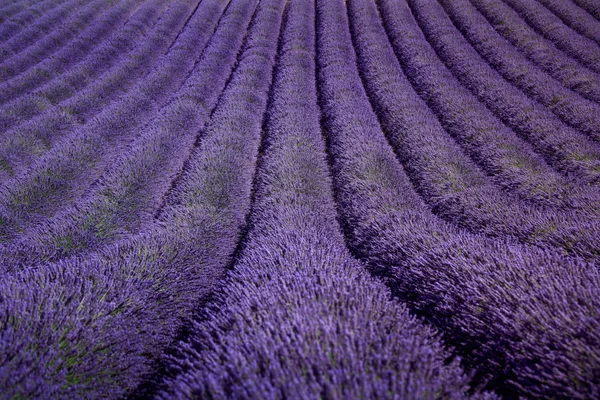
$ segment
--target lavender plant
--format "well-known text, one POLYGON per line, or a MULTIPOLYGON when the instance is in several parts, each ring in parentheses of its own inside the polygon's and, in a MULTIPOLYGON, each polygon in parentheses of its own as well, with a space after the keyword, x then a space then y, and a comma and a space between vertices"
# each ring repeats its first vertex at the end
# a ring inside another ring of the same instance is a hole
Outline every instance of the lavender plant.
POLYGON ((120 397, 132 392, 156 366, 156 360, 175 337, 184 323, 208 297, 230 261, 250 204, 250 193, 271 73, 268 63, 273 64, 283 5, 261 3, 253 21, 238 65, 206 129, 205 138, 194 151, 176 188, 165 205, 155 230, 104 249, 82 261, 77 258, 20 272, 3 281, 2 322, 3 347, 0 351, 0 386, 5 394, 26 396, 40 395, 100 398, 105 396, 120 397), (236 107, 241 98, 251 100, 245 108, 236 107), (53 324, 56 319, 63 321, 58 332, 53 324), (42 287, 46 294, 44 298, 35 296, 42 287), (32 344, 23 351, 23 341, 32 344), (37 317, 52 314, 50 319, 37 317))
POLYGON ((35 6, 35 10, 41 11, 36 15, 33 9, 32 11, 34 0, 26 1, 24 0, 11 2, 7 1, 3 2, 0 11, 0 43, 11 35, 16 34, 20 29, 25 28, 21 21, 32 21, 38 16, 43 14, 43 12, 60 2, 56 0, 47 0, 39 2, 35 6))
POLYGON ((592 198, 581 206, 557 207, 546 207, 534 206, 498 188, 483 171, 478 168, 446 132, 433 113, 419 97, 406 78, 387 38, 378 14, 369 3, 351 1, 349 9, 349 19, 353 35, 353 45, 357 52, 357 60, 364 86, 389 141, 407 173, 415 189, 436 214, 449 222, 472 231, 500 237, 512 236, 523 242, 545 247, 557 247, 590 259, 597 259, 599 243, 595 243, 599 235, 596 230, 598 211, 592 198))
POLYGON ((592 136, 597 135, 600 124, 599 118, 600 112, 600 106, 593 101, 587 99, 579 93, 566 87, 564 83, 552 77, 528 59, 514 46, 489 26, 488 22, 468 0, 442 0, 441 3, 449 17, 477 52, 508 81, 519 87, 529 96, 535 99, 547 107, 564 121, 570 125, 592 136))
POLYGON ((5 16, 0 24, 0 44, 23 30, 28 24, 32 24, 38 18, 64 2, 66 0, 42 0, 32 5, 33 1, 28 1, 23 0, 13 2, 9 5, 5 5, 2 9, 2 15, 5 16))
POLYGON ((506 395, 555 396, 586 398, 598 393, 597 379, 600 369, 598 361, 598 319, 588 313, 598 309, 598 269, 577 259, 507 241, 493 240, 456 230, 434 217, 416 195, 383 135, 375 114, 370 107, 357 72, 344 3, 324 2, 317 16, 318 30, 317 70, 338 210, 350 249, 375 273, 383 276, 396 294, 413 310, 442 331, 446 340, 460 352, 466 365, 478 368, 478 376, 490 378, 489 385, 506 395))
MULTIPOLYGON (((233 3, 226 11, 194 70, 174 99, 145 127, 143 132, 122 155, 115 160, 89 194, 73 205, 61 211, 51 220, 19 236, 19 240, 2 249, 1 264, 5 270, 52 261, 79 253, 91 251, 118 239, 142 231, 152 222, 165 194, 187 159, 191 148, 202 139, 200 133, 228 79, 233 68, 246 31, 239 28, 248 25, 253 14, 253 4, 246 1, 233 3)), ((224 3, 214 1, 214 7, 224 7, 224 3)))
POLYGON ((598 20, 600 20, 600 6, 597 4, 592 0, 573 0, 575 3, 584 9, 598 20))
MULTIPOLYGON (((409 2, 414 16, 428 41, 449 70, 490 110, 523 139, 531 143, 534 150, 544 157, 548 163, 558 170, 574 177, 579 177, 584 183, 597 182, 600 178, 600 146, 575 129, 564 124, 543 105, 529 98, 520 90, 504 80, 501 75, 488 65, 460 34, 440 7, 415 0, 409 2)), ((600 142, 600 124, 589 134, 600 142)))
MULTIPOLYGON (((29 109, 29 113, 35 115, 42 111, 48 103, 54 104, 58 103, 58 107, 49 107, 40 115, 32 119, 25 124, 6 131, 2 139, 3 174, 0 176, 5 179, 17 174, 20 162, 28 165, 48 150, 60 139, 98 113, 115 97, 126 92, 156 67, 157 55, 166 50, 171 43, 177 24, 181 24, 182 12, 180 6, 173 5, 137 47, 130 53, 121 54, 115 66, 111 70, 109 61, 100 79, 90 82, 94 75, 90 70, 96 70, 96 66, 109 56, 114 57, 122 45, 133 45, 135 41, 117 42, 118 47, 110 46, 97 54, 90 60, 49 87, 42 100, 34 100, 35 106, 33 110, 29 109)), ((19 110, 11 110, 9 105, 5 105, 7 114, 19 110)), ((104 68, 97 68, 99 74, 104 68)))
POLYGON ((574 3, 570 2, 563 2, 555 0, 541 0, 540 2, 557 16, 565 24, 569 26, 580 34, 583 35, 599 44, 600 44, 600 22, 583 9, 579 7, 574 3))
POLYGON ((59 21, 63 20, 69 16, 71 12, 78 10, 81 6, 91 2, 93 0, 68 0, 47 13, 26 29, 15 35, 0 45, 0 66, 8 59, 12 56, 24 50, 35 43, 60 25, 59 21))
POLYGON ((555 78, 563 82, 567 86, 596 102, 600 102, 600 75, 584 66, 555 47, 553 43, 532 29, 520 16, 516 11, 501 1, 491 0, 470 0, 485 17, 496 30, 535 63, 555 78))
MULTIPOLYGON (((104 14, 86 31, 54 55, 45 59, 31 68, 8 81, 0 84, 1 93, 0 104, 4 104, 9 100, 13 102, 19 97, 29 93, 33 89, 42 85, 52 79, 67 71, 72 71, 74 65, 80 65, 90 58, 90 54, 99 48, 106 47, 106 43, 118 38, 119 33, 126 39, 129 35, 124 34, 126 27, 136 23, 136 19, 142 23, 153 20, 147 16, 142 17, 139 7, 144 5, 141 0, 123 1, 104 14), (136 16, 131 18, 134 11, 136 16)), ((3 118, 1 124, 6 130, 10 127, 4 119, 8 117, 7 106, 2 106, 3 118)), ((18 108, 10 110, 13 118, 22 120, 22 113, 18 108)), ((40 95, 34 97, 43 101, 40 95)), ((35 104, 32 98, 28 104, 35 104)), ((132 40, 136 37, 132 35, 132 40)))
POLYGON ((441 61, 429 45, 418 27, 410 9, 406 3, 397 3, 383 2, 381 5, 383 22, 395 52, 408 78, 441 121, 445 128, 477 164, 489 174, 494 176, 496 182, 506 189, 518 194, 524 200, 540 204, 555 205, 559 206, 595 195, 595 190, 589 195, 589 190, 566 179, 551 168, 539 154, 505 125, 468 90, 458 80, 441 61))
POLYGON ((102 0, 95 0, 83 7, 64 21, 59 28, 38 41, 35 45, 31 46, 6 60, 0 66, 0 83, 10 79, 37 64, 45 58, 54 54, 62 49, 70 41, 76 38, 76 36, 86 31, 90 24, 97 22, 97 18, 102 16, 101 10, 106 8, 106 2, 102 0))
POLYGON ((567 26, 556 16, 550 11, 536 1, 526 0, 503 0, 520 14, 523 19, 533 28, 567 54, 595 72, 600 73, 600 50, 597 43, 575 32, 567 26))
MULTIPOLYGON (((121 152, 127 143, 126 138, 134 139, 139 133, 136 129, 145 122, 163 106, 167 104, 173 94, 185 81, 213 31, 207 27, 207 23, 214 28, 217 22, 211 19, 216 8, 209 7, 201 9, 176 39, 183 44, 171 46, 171 50, 158 61, 155 68, 146 79, 138 83, 132 92, 102 110, 100 114, 91 124, 78 129, 56 145, 21 177, 7 182, 0 195, 0 202, 3 238, 9 239, 19 232, 34 224, 41 222, 78 198, 82 192, 92 184, 115 155, 121 152), (190 48, 190 44, 198 42, 202 45, 190 48)), ((181 27, 194 10, 193 1, 187 0, 176 5, 171 20, 181 27)))
POLYGON ((0 398, 219 398, 326 398, 569 398, 600 398, 600 190, 600 74, 596 63, 599 19, 594 2, 543 0, 314 0, 0 0, 0 398))
POLYGON ((178 346, 178 356, 172 369, 176 372, 158 398, 347 398, 467 398, 466 378, 455 361, 445 366, 445 353, 431 330, 418 323, 389 293, 381 283, 373 280, 348 253, 336 218, 323 140, 320 134, 314 70, 314 3, 293 0, 287 6, 267 116, 250 220, 250 228, 242 251, 215 305, 208 309, 202 321, 194 323, 190 338, 178 346))

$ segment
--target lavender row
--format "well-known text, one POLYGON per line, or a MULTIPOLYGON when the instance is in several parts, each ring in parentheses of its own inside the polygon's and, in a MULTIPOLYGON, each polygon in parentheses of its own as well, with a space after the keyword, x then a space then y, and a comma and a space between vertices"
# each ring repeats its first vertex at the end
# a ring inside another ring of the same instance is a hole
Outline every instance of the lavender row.
POLYGON ((389 291, 381 283, 373 281, 358 263, 348 254, 336 218, 323 142, 320 132, 314 76, 314 4, 303 1, 289 3, 284 19, 285 26, 282 36, 257 177, 249 231, 243 250, 227 280, 216 304, 209 308, 202 321, 194 324, 190 338, 178 346, 178 357, 172 370, 177 372, 159 398, 330 398, 401 398, 466 397, 467 381, 456 361, 444 366, 446 355, 437 337, 408 314, 405 307, 390 298, 389 291))
POLYGON ((0 1, 0 11, 3 15, 0 15, 0 25, 9 17, 23 10, 29 6, 34 0, 16 0, 12 2, 8 1, 9 0, 0 1))
POLYGON ((503 0, 511 7, 518 12, 527 23, 544 37, 550 40, 555 46, 580 62, 587 67, 596 72, 600 72, 600 48, 596 42, 575 32, 567 26, 556 16, 542 5, 535 0, 503 0))
POLYGON ((440 343, 439 337, 409 314, 405 306, 390 298, 389 290, 362 271, 360 265, 335 246, 326 245, 328 238, 306 239, 306 235, 314 236, 314 232, 306 233, 275 230, 255 244, 270 247, 262 251, 250 251, 226 280, 226 293, 205 322, 193 324, 194 336, 178 348, 182 370, 157 397, 163 399, 185 399, 200 398, 223 399, 237 398, 302 399, 320 398, 335 399, 356 398, 391 399, 456 398, 495 398, 491 395, 467 396, 468 381, 456 361, 446 365, 443 358, 447 355, 440 343))
MULTIPOLYGON (((119 65, 119 60, 127 60, 128 54, 137 45, 144 42, 144 37, 160 16, 170 4, 167 0, 159 3, 155 0, 146 2, 129 18, 126 24, 117 30, 98 47, 94 49, 85 57, 72 57, 68 54, 60 57, 53 57, 48 59, 11 80, 0 84, 0 105, 0 126, 6 131, 45 112, 49 113, 52 108, 70 97, 74 96, 88 85, 93 84, 99 85, 94 79, 99 78, 113 67, 119 65), (70 67, 67 71, 66 66, 70 67)), ((123 68, 131 69, 131 65, 127 67, 123 67, 127 61, 121 61, 123 68)), ((102 91, 105 99, 108 94, 106 89, 102 91)), ((121 12, 116 8, 114 12, 121 12)), ((127 82, 131 84, 133 78, 127 82)), ((10 136, 16 133, 3 135, 10 136)))
POLYGON ((23 7, 27 7, 35 3, 35 0, 0 0, 0 10, 3 10, 7 8, 11 8, 15 5, 19 5, 23 7))
POLYGON ((598 211, 595 203, 591 202, 580 209, 566 209, 544 208, 533 206, 501 190, 469 158, 445 131, 436 117, 414 90, 406 78, 389 42, 377 14, 356 12, 349 16, 351 24, 358 65, 366 91, 388 139, 417 192, 440 218, 473 232, 502 237, 511 236, 524 243, 534 244, 542 247, 555 246, 588 259, 596 259, 600 251, 598 224, 598 211))
POLYGON ((139 128, 151 120, 152 116, 170 100, 172 96, 185 81, 213 32, 217 21, 213 20, 215 7, 200 7, 194 12, 198 1, 186 0, 175 3, 168 19, 169 23, 161 27, 163 48, 171 44, 170 51, 155 61, 155 66, 148 76, 123 97, 107 106, 88 124, 80 126, 60 141, 20 175, 6 182, 0 194, 1 211, 0 218, 3 222, 0 237, 6 240, 53 216, 56 212, 70 205, 90 187, 111 162, 114 157, 125 149, 128 143, 140 134, 139 128))
POLYGON ((468 0, 442 0, 441 3, 449 17, 477 52, 507 80, 547 107, 564 121, 574 127, 592 136, 598 137, 600 130, 600 105, 583 97, 563 86, 561 82, 553 78, 542 70, 527 58, 498 33, 490 27, 488 22, 468 0))
POLYGON ((202 302, 207 300, 222 276, 225 262, 217 254, 225 240, 214 236, 227 228, 210 221, 201 220, 195 229, 181 229, 173 233, 140 236, 81 261, 69 261, 40 266, 39 270, 21 272, 15 276, 3 279, 0 310, 0 346, 0 389, 5 396, 31 398, 121 398, 132 392, 154 368, 163 350, 176 336, 182 324, 202 302), (191 245, 189 237, 200 237, 191 245))
POLYGON ((32 24, 36 19, 48 12, 65 1, 66 0, 47 0, 38 2, 34 5, 24 0, 13 4, 18 7, 21 3, 24 6, 22 10, 0 24, 0 44, 23 30, 28 24, 32 24))
MULTIPOLYGON (((59 105, 28 121, 5 132, 0 138, 0 178, 2 182, 26 172, 34 162, 52 150, 55 144, 74 135, 78 131, 87 129, 88 122, 110 105, 114 106, 114 99, 127 93, 133 88, 143 86, 143 81, 153 70, 160 69, 159 63, 162 55, 168 51, 190 12, 188 1, 195 0, 178 0, 163 14, 161 18, 147 34, 142 37, 143 41, 129 53, 118 55, 118 49, 109 46, 110 55, 117 58, 114 67, 105 71, 99 78, 89 82, 85 79, 78 81, 82 76, 87 75, 87 70, 102 62, 106 54, 102 51, 91 60, 92 64, 86 64, 68 74, 64 78, 47 88, 49 101, 59 101, 59 105), (60 102, 65 95, 66 101, 60 102), (77 90, 83 85, 83 90, 77 90)), ((154 5, 161 12, 162 8, 152 1, 149 6, 154 5)), ((132 46, 136 43, 127 40, 127 44, 132 46)), ((43 106, 44 102, 34 101, 38 105, 43 106)), ((35 115, 36 110, 27 110, 35 115)), ((145 13, 140 16, 149 15, 145 13)))
MULTIPOLYGON (((0 83, 0 105, 9 101, 13 101, 20 96, 27 94, 32 90, 50 80, 55 79, 61 74, 81 64, 100 48, 106 47, 106 43, 115 38, 115 32, 123 32, 125 23, 131 24, 130 19, 138 10, 143 1, 139 0, 129 0, 120 3, 98 18, 96 22, 86 31, 81 33, 77 38, 57 52, 17 75, 8 81, 0 83)), ((15 109, 14 113, 19 114, 15 109)))
MULTIPOLYGON (((468 368, 477 368, 477 377, 491 379, 488 386, 506 395, 526 394, 534 396, 588 398, 598 394, 597 378, 600 368, 597 360, 600 320, 589 316, 590 310, 598 310, 600 278, 597 268, 572 258, 506 241, 492 240, 460 231, 434 217, 416 194, 386 141, 360 82, 344 7, 342 1, 326 3, 334 7, 328 14, 319 17, 318 74, 322 94, 326 133, 339 215, 344 227, 348 244, 354 254, 367 263, 373 272, 383 275, 396 294, 416 312, 441 330, 447 342, 456 348, 468 368)), ((368 11, 376 16, 377 8, 372 2, 349 1, 350 12, 354 15, 368 11)), ((396 5, 383 1, 378 4, 383 15, 391 15, 396 5)))
MULTIPOLYGON (((522 138, 555 169, 569 176, 575 177, 584 184, 600 182, 600 120, 589 134, 599 142, 598 144, 576 130, 563 124, 553 113, 541 104, 529 98, 522 91, 503 79, 501 75, 487 64, 456 29, 443 10, 438 4, 425 4, 419 0, 410 0, 409 4, 417 23, 414 29, 421 29, 426 39, 446 66, 458 79, 467 88, 506 125, 522 138)), ((600 105, 598 111, 597 118, 600 118, 600 105)), ((428 45, 423 38, 423 46, 428 45)))
POLYGON ((555 47, 553 43, 540 35, 524 22, 520 15, 510 7, 499 0, 470 0, 485 17, 496 30, 535 63, 549 74, 557 79, 570 88, 596 102, 600 102, 600 75, 583 66, 555 47))
MULTIPOLYGON (((272 71, 283 10, 283 0, 270 0, 259 2, 241 53, 237 60, 233 73, 218 101, 217 105, 191 154, 190 160, 185 164, 182 174, 175 181, 156 217, 165 226, 180 220, 178 208, 202 205, 202 213, 213 218, 221 217, 235 220, 233 235, 239 237, 250 208, 252 182, 256 166, 261 135, 263 118, 266 108, 268 93, 271 83, 272 71), (222 214, 223 209, 230 210, 222 214)), ((235 25, 231 28, 240 28, 235 25)))
POLYGON ((29 4, 35 0, 0 0, 0 9, 4 9, 3 8, 12 6, 14 4, 21 4, 21 3, 25 4, 29 4))
MULTIPOLYGON (((471 158, 502 187, 533 203, 562 207, 579 201, 589 193, 553 170, 538 153, 505 125, 468 90, 457 79, 444 65, 427 42, 414 19, 410 9, 406 3, 399 3, 386 13, 382 13, 385 28, 398 58, 411 83, 441 121, 444 127, 454 138, 471 158)), ((592 200, 597 193, 592 191, 592 200)))
POLYGON ((584 9, 598 20, 600 20, 600 5, 599 5, 593 0, 573 0, 577 5, 584 9))
POLYGON ((580 34, 597 43, 600 44, 600 22, 593 17, 587 12, 571 2, 566 2, 554 0, 539 0, 543 5, 551 11, 567 25, 580 34))
POLYGON ((60 22, 66 18, 74 12, 92 1, 93 0, 68 0, 46 13, 42 16, 25 30, 19 33, 0 45, 0 64, 11 57, 27 48, 60 26, 60 22))
MULTIPOLYGON (((33 45, 4 61, 0 66, 0 82, 4 82, 20 74, 61 50, 68 44, 73 43, 80 34, 88 30, 89 26, 95 24, 98 18, 105 16, 106 2, 101 0, 95 0, 81 8, 64 20, 58 28, 38 41, 33 45)), ((113 8, 111 6, 107 11, 113 8)))
POLYGON ((30 8, 33 4, 35 0, 17 0, 12 2, 8 1, 0 2, 0 27, 8 20, 13 16, 22 12, 30 8))
POLYGON ((0 384, 9 394, 34 395, 42 390, 52 395, 76 397, 84 393, 90 398, 136 395, 134 389, 152 370, 155 361, 175 338, 178 331, 212 291, 230 261, 250 205, 250 192, 272 63, 281 15, 281 7, 262 2, 250 29, 249 37, 234 76, 220 100, 203 140, 195 150, 182 178, 161 217, 164 228, 105 249, 83 263, 69 261, 19 274, 2 283, 8 301, 2 303, 3 343, 0 353, 0 363, 10 374, 0 373, 0 377, 9 377, 0 384), (71 300, 54 311, 53 319, 62 321, 59 331, 53 332, 52 319, 36 318, 38 312, 48 315, 53 306, 35 296, 41 289, 51 301, 63 295, 71 300), (45 343, 41 348, 20 347, 20 337, 30 343, 45 343), (239 107, 239 100, 252 97, 254 106, 239 107), (54 274, 56 279, 44 285, 45 278, 54 274), (28 356, 36 358, 36 362, 29 362, 28 356), (53 362, 53 369, 43 368, 53 362), (9 295, 21 291, 20 297, 9 295))
MULTIPOLYGON (((122 238, 142 231, 151 223, 163 197, 181 169, 196 141, 201 140, 198 136, 217 101, 233 68, 235 60, 254 10, 249 2, 235 2, 228 8, 190 77, 171 102, 161 110, 155 118, 142 129, 142 134, 113 162, 88 194, 72 206, 60 211, 50 220, 21 235, 18 240, 3 248, 0 263, 5 271, 57 260, 93 250, 122 238)), ((212 7, 217 9, 214 17, 223 12, 224 2, 213 3, 212 7)))
POLYGON ((6 7, 10 7, 15 4, 19 4, 28 5, 36 1, 34 0, 0 0, 0 9, 2 9, 6 7))

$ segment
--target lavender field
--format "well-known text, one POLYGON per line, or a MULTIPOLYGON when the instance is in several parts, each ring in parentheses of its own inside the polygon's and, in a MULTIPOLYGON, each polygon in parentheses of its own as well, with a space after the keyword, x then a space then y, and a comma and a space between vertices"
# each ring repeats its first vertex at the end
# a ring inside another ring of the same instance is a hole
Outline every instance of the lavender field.
POLYGON ((596 0, 0 0, 0 399, 563 399, 600 399, 600 3, 596 0))

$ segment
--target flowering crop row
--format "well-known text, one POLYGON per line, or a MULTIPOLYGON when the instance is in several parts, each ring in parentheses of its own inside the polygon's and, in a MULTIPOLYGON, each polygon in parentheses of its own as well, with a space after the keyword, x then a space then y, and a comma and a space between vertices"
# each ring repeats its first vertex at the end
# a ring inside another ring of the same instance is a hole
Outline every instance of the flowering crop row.
MULTIPOLYGON (((389 398, 391 393, 402 398, 423 398, 435 396, 466 397, 466 380, 455 360, 450 366, 443 366, 444 353, 439 342, 398 303, 390 298, 388 290, 379 282, 375 282, 347 251, 336 216, 324 144, 319 123, 315 79, 314 52, 314 5, 307 2, 291 2, 286 9, 279 46, 278 60, 266 117, 262 149, 256 177, 249 231, 240 254, 224 285, 226 289, 201 322, 194 324, 191 336, 179 346, 173 376, 161 395, 164 399, 193 397, 210 398, 342 398, 346 397, 389 398)), ((318 7, 324 15, 329 2, 319 2, 318 7)), ((325 15, 319 24, 331 24, 325 15)))
MULTIPOLYGON (((248 24, 253 12, 252 3, 233 4, 226 12, 190 76, 171 102, 159 111, 154 119, 144 128, 144 132, 130 145, 128 150, 114 160, 90 193, 70 207, 63 208, 55 218, 34 228, 29 235, 20 235, 19 241, 3 248, 2 264, 6 270, 19 266, 52 261, 86 252, 111 243, 120 238, 141 231, 158 211, 162 200, 169 189, 173 180, 181 170, 195 142, 202 140, 198 135, 210 114, 214 110, 218 97, 231 73, 246 31, 238 28, 248 24)), ((224 4, 212 0, 213 6, 222 11, 224 4)))
MULTIPOLYGON (((87 31, 83 32, 74 40, 59 51, 44 59, 25 71, 0 84, 0 103, 5 104, 8 100, 17 105, 9 108, 4 107, 1 125, 5 130, 11 126, 4 120, 11 116, 15 121, 9 121, 13 123, 20 122, 25 118, 29 119, 31 113, 23 103, 15 101, 23 95, 32 96, 26 92, 36 88, 51 80, 55 76, 67 71, 71 73, 75 65, 82 66, 90 57, 90 53, 98 53, 100 48, 106 48, 106 44, 115 39, 121 34, 121 40, 126 39, 129 35, 125 33, 125 26, 130 26, 137 22, 142 26, 145 21, 152 22, 152 19, 140 12, 139 7, 143 7, 142 0, 127 0, 112 8, 98 19, 87 31)), ((42 96, 35 97, 45 105, 55 104, 57 100, 49 101, 44 101, 42 96)), ((30 98, 28 106, 32 108, 35 102, 30 98)), ((136 37, 132 35, 132 40, 136 37)))
POLYGON ((54 8, 65 2, 65 0, 45 0, 37 2, 33 0, 20 0, 4 6, 1 11, 3 17, 0 21, 0 43, 4 42, 22 31, 27 27, 34 24, 39 17, 43 17, 47 14, 54 8))
MULTIPOLYGON (((157 38, 159 47, 153 51, 166 51, 171 44, 169 52, 154 62, 154 67, 145 79, 139 82, 124 96, 117 101, 104 106, 101 112, 88 124, 78 126, 62 138, 39 138, 43 150, 44 142, 53 144, 44 155, 38 158, 14 178, 6 182, 0 194, 0 218, 3 222, 0 235, 6 240, 12 238, 16 232, 22 232, 51 217, 62 208, 70 204, 97 180, 111 158, 123 151, 140 132, 136 129, 145 125, 160 108, 166 105, 176 91, 184 82, 213 32, 208 26, 216 27, 217 22, 214 17, 215 7, 199 8, 180 35, 175 35, 184 25, 195 9, 194 0, 185 0, 174 5, 157 38), (185 43, 179 47, 172 45, 172 39, 185 43), (190 51, 190 42, 199 44, 190 51)), ((46 135, 56 135, 55 130, 46 131, 46 135)), ((36 154, 30 150, 22 152, 26 155, 36 154)), ((42 124, 41 129, 49 127, 42 124)), ((35 145, 32 140, 28 145, 35 145)))
POLYGON ((587 0, 0 0, 0 398, 422 399, 569 398, 600 398, 600 66, 598 6, 587 0))
POLYGON ((553 43, 538 33, 523 20, 518 13, 509 6, 501 1, 493 0, 470 0, 488 20, 492 26, 518 49, 549 74, 562 82, 568 87, 597 102, 600 101, 600 75, 590 70, 555 47, 553 43))

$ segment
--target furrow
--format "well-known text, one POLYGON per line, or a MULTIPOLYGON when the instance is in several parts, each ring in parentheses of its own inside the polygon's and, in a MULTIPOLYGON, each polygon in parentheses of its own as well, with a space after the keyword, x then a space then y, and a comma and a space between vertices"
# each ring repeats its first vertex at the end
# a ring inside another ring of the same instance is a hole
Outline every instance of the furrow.
POLYGON ((36 22, 29 26, 24 30, 0 45, 0 67, 2 67, 4 62, 24 50, 35 44, 39 40, 62 26, 61 21, 68 18, 70 15, 93 0, 68 0, 57 7, 41 16, 36 22))
POLYGON ((543 5, 551 11, 567 25, 569 26, 580 34, 597 43, 600 44, 600 22, 590 15, 590 14, 573 3, 569 1, 566 2, 554 0, 539 0, 543 5))
MULTIPOLYGON (((600 286, 600 274, 594 266, 550 252, 506 241, 492 240, 455 229, 432 215, 416 194, 386 141, 364 91, 357 71, 344 2, 326 2, 319 20, 317 64, 327 142, 339 213, 351 251, 368 265, 373 273, 381 275, 404 302, 415 312, 442 331, 445 340, 457 350, 467 368, 477 368, 477 379, 489 379, 487 387, 507 396, 549 396, 586 398, 598 394, 597 379, 600 369, 597 358, 599 320, 588 317, 589 310, 597 309, 599 302, 595 294, 600 286), (539 343, 548 343, 552 351, 539 343)), ((374 3, 365 1, 361 4, 377 13, 374 3)), ((383 15, 393 5, 380 2, 383 15)))
POLYGON ((543 36, 548 39, 567 54, 595 72, 600 73, 600 48, 596 42, 585 37, 577 33, 567 26, 556 16, 542 5, 535 0, 501 0, 506 2, 509 6, 516 10, 529 25, 543 36))
MULTIPOLYGON (((94 74, 87 71, 102 62, 107 53, 101 52, 88 64, 84 64, 80 70, 74 71, 56 84, 48 88, 50 101, 59 101, 58 107, 50 108, 42 114, 6 132, 0 139, 0 180, 4 183, 11 178, 19 176, 27 171, 41 157, 52 152, 55 145, 69 139, 79 131, 86 130, 94 122, 94 118, 108 107, 115 107, 115 101, 123 101, 123 96, 130 95, 136 87, 140 87, 152 72, 161 68, 159 62, 184 22, 185 14, 189 10, 184 1, 176 0, 147 34, 143 37, 144 41, 130 52, 120 57, 114 67, 105 71, 98 79, 93 80, 94 74), (83 85, 83 90, 77 90, 83 85)), ((108 55, 118 53, 118 48, 110 47, 108 55)), ((127 44, 131 45, 135 43, 127 40, 127 44)), ((116 44, 123 45, 119 40, 116 44)))
POLYGON ((0 28, 2 27, 6 20, 10 19, 13 16, 31 7, 35 0, 18 0, 11 2, 7 1, 0 3, 0 28))
POLYGON ((503 79, 501 75, 487 64, 456 29, 443 10, 438 4, 424 3, 420 0, 409 0, 409 4, 419 27, 439 58, 461 83, 466 87, 507 126, 511 128, 520 138, 526 141, 557 171, 581 181, 582 185, 600 183, 600 123, 590 135, 596 139, 596 143, 578 131, 566 125, 549 110, 541 104, 529 98, 522 91, 503 79))
MULTIPOLYGON (((0 125, 8 132, 15 129, 15 127, 32 119, 41 114, 52 112, 62 102, 75 96, 87 86, 94 84, 98 85, 105 72, 125 64, 130 52, 144 40, 149 31, 171 2, 153 0, 145 3, 125 24, 98 47, 94 49, 85 57, 74 57, 76 53, 50 58, 11 80, 0 85, 0 105, 0 125)), ((108 90, 103 90, 104 98, 108 98, 108 90)), ((2 135, 4 136, 15 136, 15 132, 2 135)), ((120 13, 119 8, 113 11, 120 13)), ((137 47, 142 50, 144 45, 137 47)))
POLYGON ((565 122, 593 137, 598 137, 600 130, 600 105, 565 86, 560 80, 554 78, 531 61, 497 32, 489 27, 488 22, 468 0, 441 0, 442 5, 450 18, 463 35, 481 56, 507 80, 544 105, 565 122))
POLYGON ((291 1, 286 11, 263 140, 264 151, 257 172, 255 200, 252 205, 251 226, 244 249, 230 274, 217 301, 194 326, 190 337, 178 346, 179 358, 172 369, 178 371, 158 397, 163 398, 265 398, 274 399, 297 398, 392 398, 467 397, 466 378, 455 361, 445 366, 446 353, 433 333, 408 314, 405 307, 390 298, 389 291, 380 283, 370 278, 361 265, 348 254, 336 218, 323 140, 320 130, 314 76, 314 3, 305 1, 291 1))
POLYGON ((213 8, 206 12, 202 6, 196 16, 184 29, 183 25, 198 3, 194 0, 175 3, 170 19, 170 24, 163 27, 165 38, 163 42, 165 48, 182 28, 185 32, 178 38, 180 43, 156 61, 156 66, 148 76, 118 101, 110 104, 87 125, 81 126, 62 140, 21 175, 7 182, 0 195, 2 230, 1 236, 6 240, 53 216, 57 212, 71 204, 88 190, 117 155, 140 134, 140 127, 151 120, 152 115, 168 102, 190 74, 206 43, 214 31, 213 8))
MULTIPOLYGON (((112 8, 98 18, 96 22, 86 31, 81 34, 71 43, 67 45, 53 55, 49 56, 27 70, 0 84, 0 109, 4 115, 9 113, 18 115, 23 114, 28 115, 16 106, 18 97, 25 95, 31 96, 31 91, 49 81, 58 78, 62 74, 68 72, 89 58, 99 48, 105 47, 114 36, 116 32, 122 32, 133 13, 141 6, 144 0, 126 0, 112 8), (3 106, 8 101, 13 102, 13 105, 3 106)), ((7 129, 11 126, 2 121, 0 125, 7 129)), ((12 117, 16 119, 17 115, 12 117)))
MULTIPOLYGON (((65 2, 65 0, 45 0, 25 8, 22 12, 14 15, 9 19, 4 21, 0 26, 0 43, 4 42, 17 34, 27 27, 28 24, 33 24, 36 19, 48 12, 54 8, 65 2)), ((26 0, 14 4, 17 5, 22 3, 25 4, 26 0)))
POLYGON ((513 237, 524 243, 545 247, 555 247, 591 260, 597 260, 600 253, 600 232, 596 229, 599 212, 595 201, 579 207, 562 208, 533 206, 501 190, 469 158, 445 131, 436 117, 414 90, 403 73, 377 15, 352 2, 352 11, 349 15, 359 70, 366 92, 377 115, 388 140, 402 164, 415 189, 436 215, 450 223, 473 232, 498 237, 513 237))
POLYGON ((554 44, 539 34, 523 21, 519 14, 509 6, 498 0, 470 0, 485 17, 496 31, 504 37, 536 64, 549 74, 562 82, 568 87, 596 102, 600 102, 600 75, 582 65, 554 46, 554 44))
MULTIPOLYGON (((0 82, 5 82, 20 74, 63 49, 70 44, 76 43, 78 36, 83 33, 100 18, 104 15, 103 8, 107 8, 104 0, 95 0, 80 9, 64 21, 60 27, 31 46, 8 59, 0 65, 0 82)), ((121 5, 119 1, 113 6, 108 8, 109 12, 113 7, 121 5)), ((80 49, 80 52, 85 49, 80 49)))
POLYGON ((55 397, 115 398, 130 394, 154 368, 156 360, 176 336, 182 325, 209 296, 222 276, 238 238, 237 233, 249 206, 250 188, 269 79, 282 9, 280 2, 262 2, 251 27, 249 38, 236 72, 219 104, 178 192, 179 198, 194 200, 169 203, 169 210, 156 230, 107 248, 84 261, 76 259, 21 272, 3 283, 0 319, 3 345, 0 351, 1 386, 4 393, 26 397, 44 394, 55 397), (209 192, 217 189, 215 182, 223 184, 227 197, 211 197, 209 192), (255 95, 254 106, 237 107, 239 99, 255 95), (42 286, 46 295, 43 300, 36 295, 42 286), (54 301, 61 301, 61 307, 53 311, 54 301), (20 346, 20 337, 33 346, 20 346), (62 321, 58 330, 52 322, 58 320, 62 321), (52 319, 36 317, 54 314, 52 319), (17 315, 17 319, 5 318, 17 315))
POLYGON ((590 14, 600 21, 600 5, 593 0, 573 0, 577 5, 584 9, 590 14))
MULTIPOLYGON (((217 29, 190 77, 168 105, 164 107, 152 121, 145 126, 141 135, 111 165, 91 191, 83 198, 59 213, 49 221, 21 235, 19 240, 2 249, 1 264, 5 270, 19 269, 26 265, 34 265, 88 252, 147 229, 173 179, 181 170, 202 129, 217 101, 233 69, 236 58, 254 10, 252 2, 234 2, 221 18, 217 29)), ((214 2, 203 6, 215 9, 213 19, 223 12, 224 2, 214 2)))
POLYGON ((381 13, 387 33, 396 54, 410 82, 440 120, 445 128, 455 139, 472 159, 504 189, 531 203, 561 207, 569 207, 580 202, 593 199, 597 194, 571 182, 552 169, 538 153, 505 125, 470 92, 458 80, 445 66, 425 39, 406 3, 398 3, 381 13))

